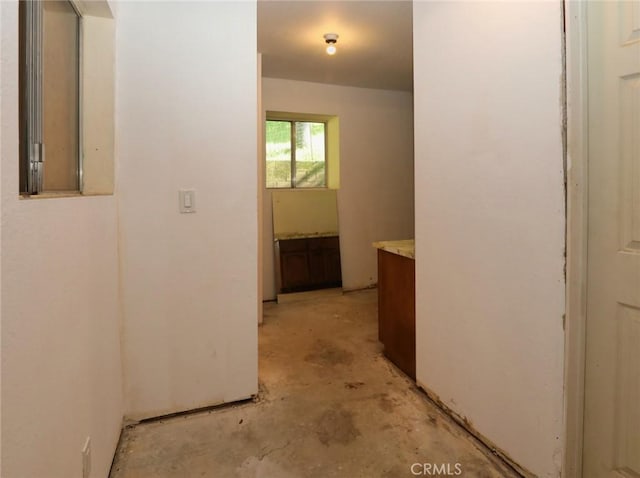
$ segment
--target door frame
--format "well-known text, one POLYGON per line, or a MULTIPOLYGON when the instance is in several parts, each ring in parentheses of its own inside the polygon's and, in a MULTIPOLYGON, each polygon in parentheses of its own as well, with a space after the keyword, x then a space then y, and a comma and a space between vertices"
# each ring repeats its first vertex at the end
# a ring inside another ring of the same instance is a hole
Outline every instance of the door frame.
POLYGON ((584 426, 584 390, 586 327, 587 277, 588 175, 588 106, 587 47, 587 3, 581 1, 563 0, 565 21, 566 118, 566 198, 567 202, 566 235, 566 301, 565 334, 564 421, 565 430, 564 445, 565 450, 562 468, 562 477, 582 477, 582 463, 584 426))

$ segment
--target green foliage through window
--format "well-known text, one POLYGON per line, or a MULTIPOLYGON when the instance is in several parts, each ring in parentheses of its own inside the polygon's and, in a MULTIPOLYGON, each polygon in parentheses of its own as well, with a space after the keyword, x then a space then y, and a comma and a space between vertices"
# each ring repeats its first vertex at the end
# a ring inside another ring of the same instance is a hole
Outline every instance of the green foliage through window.
POLYGON ((266 125, 266 187, 271 188, 303 188, 326 187, 326 156, 325 152, 326 140, 326 123, 315 122, 276 120, 267 120, 266 125))

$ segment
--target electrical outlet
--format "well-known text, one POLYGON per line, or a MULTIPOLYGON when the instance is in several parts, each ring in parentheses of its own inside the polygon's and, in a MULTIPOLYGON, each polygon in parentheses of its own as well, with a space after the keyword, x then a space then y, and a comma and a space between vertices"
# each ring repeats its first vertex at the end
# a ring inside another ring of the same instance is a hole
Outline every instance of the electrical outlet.
POLYGON ((89 478, 91 473, 91 441, 90 437, 87 437, 86 441, 82 450, 82 478, 89 478))

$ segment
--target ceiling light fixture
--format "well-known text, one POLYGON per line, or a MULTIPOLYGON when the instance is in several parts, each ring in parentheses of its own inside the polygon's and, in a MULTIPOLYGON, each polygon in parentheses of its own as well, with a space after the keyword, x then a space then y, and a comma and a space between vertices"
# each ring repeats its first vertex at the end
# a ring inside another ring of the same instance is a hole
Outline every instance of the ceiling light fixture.
POLYGON ((337 52, 336 46, 337 40, 339 36, 337 35, 339 34, 331 33, 326 33, 325 35, 324 33, 324 38, 327 45, 326 50, 327 54, 332 55, 333 55, 337 52))

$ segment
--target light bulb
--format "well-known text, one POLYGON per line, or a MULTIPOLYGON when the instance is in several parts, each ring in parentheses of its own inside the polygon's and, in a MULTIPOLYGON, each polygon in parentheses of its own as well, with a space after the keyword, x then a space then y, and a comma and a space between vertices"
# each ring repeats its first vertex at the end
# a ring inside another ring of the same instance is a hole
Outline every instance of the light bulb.
POLYGON ((326 49, 327 54, 329 55, 333 55, 335 54, 337 50, 335 45, 331 44, 329 44, 326 49))

